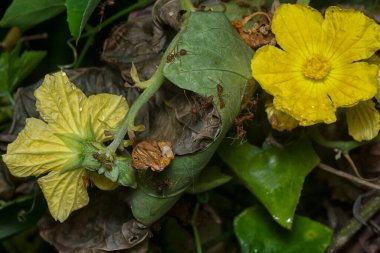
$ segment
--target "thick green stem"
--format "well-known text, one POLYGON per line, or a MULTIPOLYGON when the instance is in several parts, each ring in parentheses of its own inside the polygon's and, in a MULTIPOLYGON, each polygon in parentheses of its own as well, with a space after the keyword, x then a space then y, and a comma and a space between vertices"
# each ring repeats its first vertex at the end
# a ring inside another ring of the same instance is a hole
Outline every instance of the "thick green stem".
POLYGON ((154 81, 144 90, 144 91, 137 99, 133 104, 126 116, 125 116, 119 129, 115 136, 114 140, 112 142, 106 149, 106 154, 111 154, 115 153, 117 149, 124 140, 124 138, 128 130, 133 131, 140 130, 144 129, 139 126, 135 126, 134 121, 137 114, 141 108, 154 94, 161 86, 164 80, 164 76, 163 75, 162 70, 158 69, 150 80, 154 81))
POLYGON ((342 152, 343 153, 349 153, 349 151, 353 149, 377 140, 380 137, 378 136, 374 139, 368 142, 368 141, 361 142, 353 141, 332 141, 325 138, 320 132, 318 128, 318 126, 314 126, 310 128, 309 127, 309 132, 313 140, 315 141, 322 146, 329 148, 336 149, 342 152))
MULTIPOLYGON (((329 247, 326 252, 328 253, 332 253, 336 252, 348 242, 362 226, 363 224, 356 219, 357 218, 352 218, 345 227, 342 228, 334 237, 329 247)), ((367 221, 375 214, 380 211, 380 194, 378 194, 374 197, 363 206, 360 212, 360 216, 363 221, 367 221)))
POLYGON ((196 223, 201 202, 197 202, 195 207, 193 213, 191 221, 191 224, 193 232, 194 240, 196 248, 196 252, 198 253, 202 253, 202 247, 200 238, 196 223))
POLYGON ((127 114, 124 118, 120 127, 116 134, 114 139, 110 145, 106 149, 106 154, 113 154, 124 140, 124 138, 128 131, 142 131, 144 126, 135 126, 134 123, 135 118, 141 108, 155 93, 159 89, 163 83, 165 79, 163 72, 164 67, 167 62, 166 57, 173 52, 177 44, 180 37, 179 33, 172 41, 162 58, 158 67, 158 68, 154 74, 149 80, 139 83, 139 87, 146 87, 142 94, 138 97, 131 107, 127 114))

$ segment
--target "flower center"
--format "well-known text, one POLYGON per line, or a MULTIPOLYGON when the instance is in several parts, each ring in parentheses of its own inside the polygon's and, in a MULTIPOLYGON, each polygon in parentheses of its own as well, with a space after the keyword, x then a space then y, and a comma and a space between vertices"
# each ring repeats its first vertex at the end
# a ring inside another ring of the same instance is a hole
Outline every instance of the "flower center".
POLYGON ((320 55, 313 55, 311 58, 307 59, 303 67, 303 72, 306 77, 318 80, 324 79, 329 73, 331 69, 331 67, 329 61, 324 57, 320 55))

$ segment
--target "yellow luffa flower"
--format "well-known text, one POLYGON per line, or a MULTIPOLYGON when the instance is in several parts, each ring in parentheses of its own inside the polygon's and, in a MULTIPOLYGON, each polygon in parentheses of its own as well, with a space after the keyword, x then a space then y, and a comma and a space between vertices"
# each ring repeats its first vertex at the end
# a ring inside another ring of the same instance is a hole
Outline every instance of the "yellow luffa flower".
MULTIPOLYGON (((128 110, 127 102, 123 97, 109 94, 98 94, 87 98, 83 92, 71 83, 63 71, 52 75, 46 75, 43 83, 35 92, 37 110, 46 123, 41 120, 33 118, 27 119, 25 127, 19 134, 16 140, 7 147, 7 154, 3 155, 3 159, 12 174, 18 177, 37 176, 39 184, 47 201, 50 212, 55 219, 63 222, 71 212, 88 204, 89 200, 86 187, 86 180, 93 174, 80 166, 83 159, 83 144, 90 143, 95 143, 99 145, 109 138, 105 134, 106 130, 110 131, 118 126, 128 110)), ((101 187, 109 188, 110 180, 103 181, 96 176, 91 179, 99 183, 101 187)))
POLYGON ((272 22, 272 30, 281 49, 269 45, 260 48, 255 54, 251 63, 253 76, 267 92, 274 96, 274 104, 275 108, 288 114, 300 121, 300 125, 306 126, 321 122, 330 123, 336 121, 335 111, 337 107, 349 107, 373 97, 377 91, 377 75, 378 67, 364 62, 356 62, 371 57, 380 47, 380 26, 360 12, 351 9, 345 10, 335 7, 329 7, 325 13, 325 20, 318 11, 303 5, 283 4, 277 9, 272 22))

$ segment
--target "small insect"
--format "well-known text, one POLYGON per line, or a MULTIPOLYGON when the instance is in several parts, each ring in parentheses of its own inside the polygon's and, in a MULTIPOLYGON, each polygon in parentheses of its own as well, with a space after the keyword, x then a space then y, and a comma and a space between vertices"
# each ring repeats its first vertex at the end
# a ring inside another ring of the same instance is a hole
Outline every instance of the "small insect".
POLYGON ((103 52, 114 49, 119 44, 123 41, 126 41, 127 39, 127 34, 128 28, 126 24, 121 24, 113 30, 111 36, 107 39, 105 41, 103 45, 103 52))
POLYGON ((156 191, 158 194, 162 194, 170 185, 169 179, 164 179, 166 180, 161 181, 156 184, 156 191))
POLYGON ((105 14, 105 10, 107 6, 112 6, 116 3, 115 2, 114 0, 107 0, 103 2, 98 5, 99 9, 100 9, 99 11, 99 15, 101 18, 101 23, 105 14))
POLYGON ((172 52, 166 57, 167 63, 168 63, 172 62, 175 58, 179 56, 183 56, 187 54, 187 50, 183 49, 178 50, 180 51, 177 50, 172 52))
POLYGON ((220 84, 222 83, 218 83, 217 86, 218 97, 220 105, 220 109, 223 109, 225 106, 225 102, 223 97, 223 93, 224 89, 222 85, 220 84))
POLYGON ((82 179, 86 188, 89 188, 91 185, 91 187, 93 186, 93 182, 91 180, 89 176, 82 176, 82 179))
POLYGON ((111 171, 112 169, 112 165, 111 161, 108 160, 106 156, 101 154, 96 153, 94 154, 93 155, 93 156, 102 166, 103 167, 108 171, 111 171))

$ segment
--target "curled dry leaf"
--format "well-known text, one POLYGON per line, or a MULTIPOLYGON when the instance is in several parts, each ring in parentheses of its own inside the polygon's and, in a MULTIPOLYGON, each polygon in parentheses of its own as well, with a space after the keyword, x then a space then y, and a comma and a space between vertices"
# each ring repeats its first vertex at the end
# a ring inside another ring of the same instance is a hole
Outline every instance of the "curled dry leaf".
POLYGON ((172 150, 171 143, 167 141, 159 140, 145 140, 138 143, 134 148, 132 152, 132 167, 136 169, 145 169, 150 168, 154 171, 160 171, 164 170, 164 168, 168 166, 174 158, 174 154, 172 150))
POLYGON ((255 49, 262 46, 267 44, 274 45, 276 44, 275 36, 271 31, 271 19, 273 15, 272 13, 260 12, 256 12, 246 17, 241 20, 236 20, 231 23, 239 33, 242 39, 244 40, 246 44, 255 49), (245 28, 247 23, 253 18, 259 16, 258 21, 254 23, 254 25, 248 28, 245 28))
POLYGON ((122 189, 110 192, 106 191, 96 191, 92 193, 89 205, 75 212, 63 223, 54 222, 52 218, 47 215, 39 221, 39 227, 43 238, 55 246, 60 253, 87 253, 117 251, 142 253, 147 251, 147 240, 151 235, 148 228, 134 220, 127 204, 123 202, 123 196, 127 193, 122 189))

